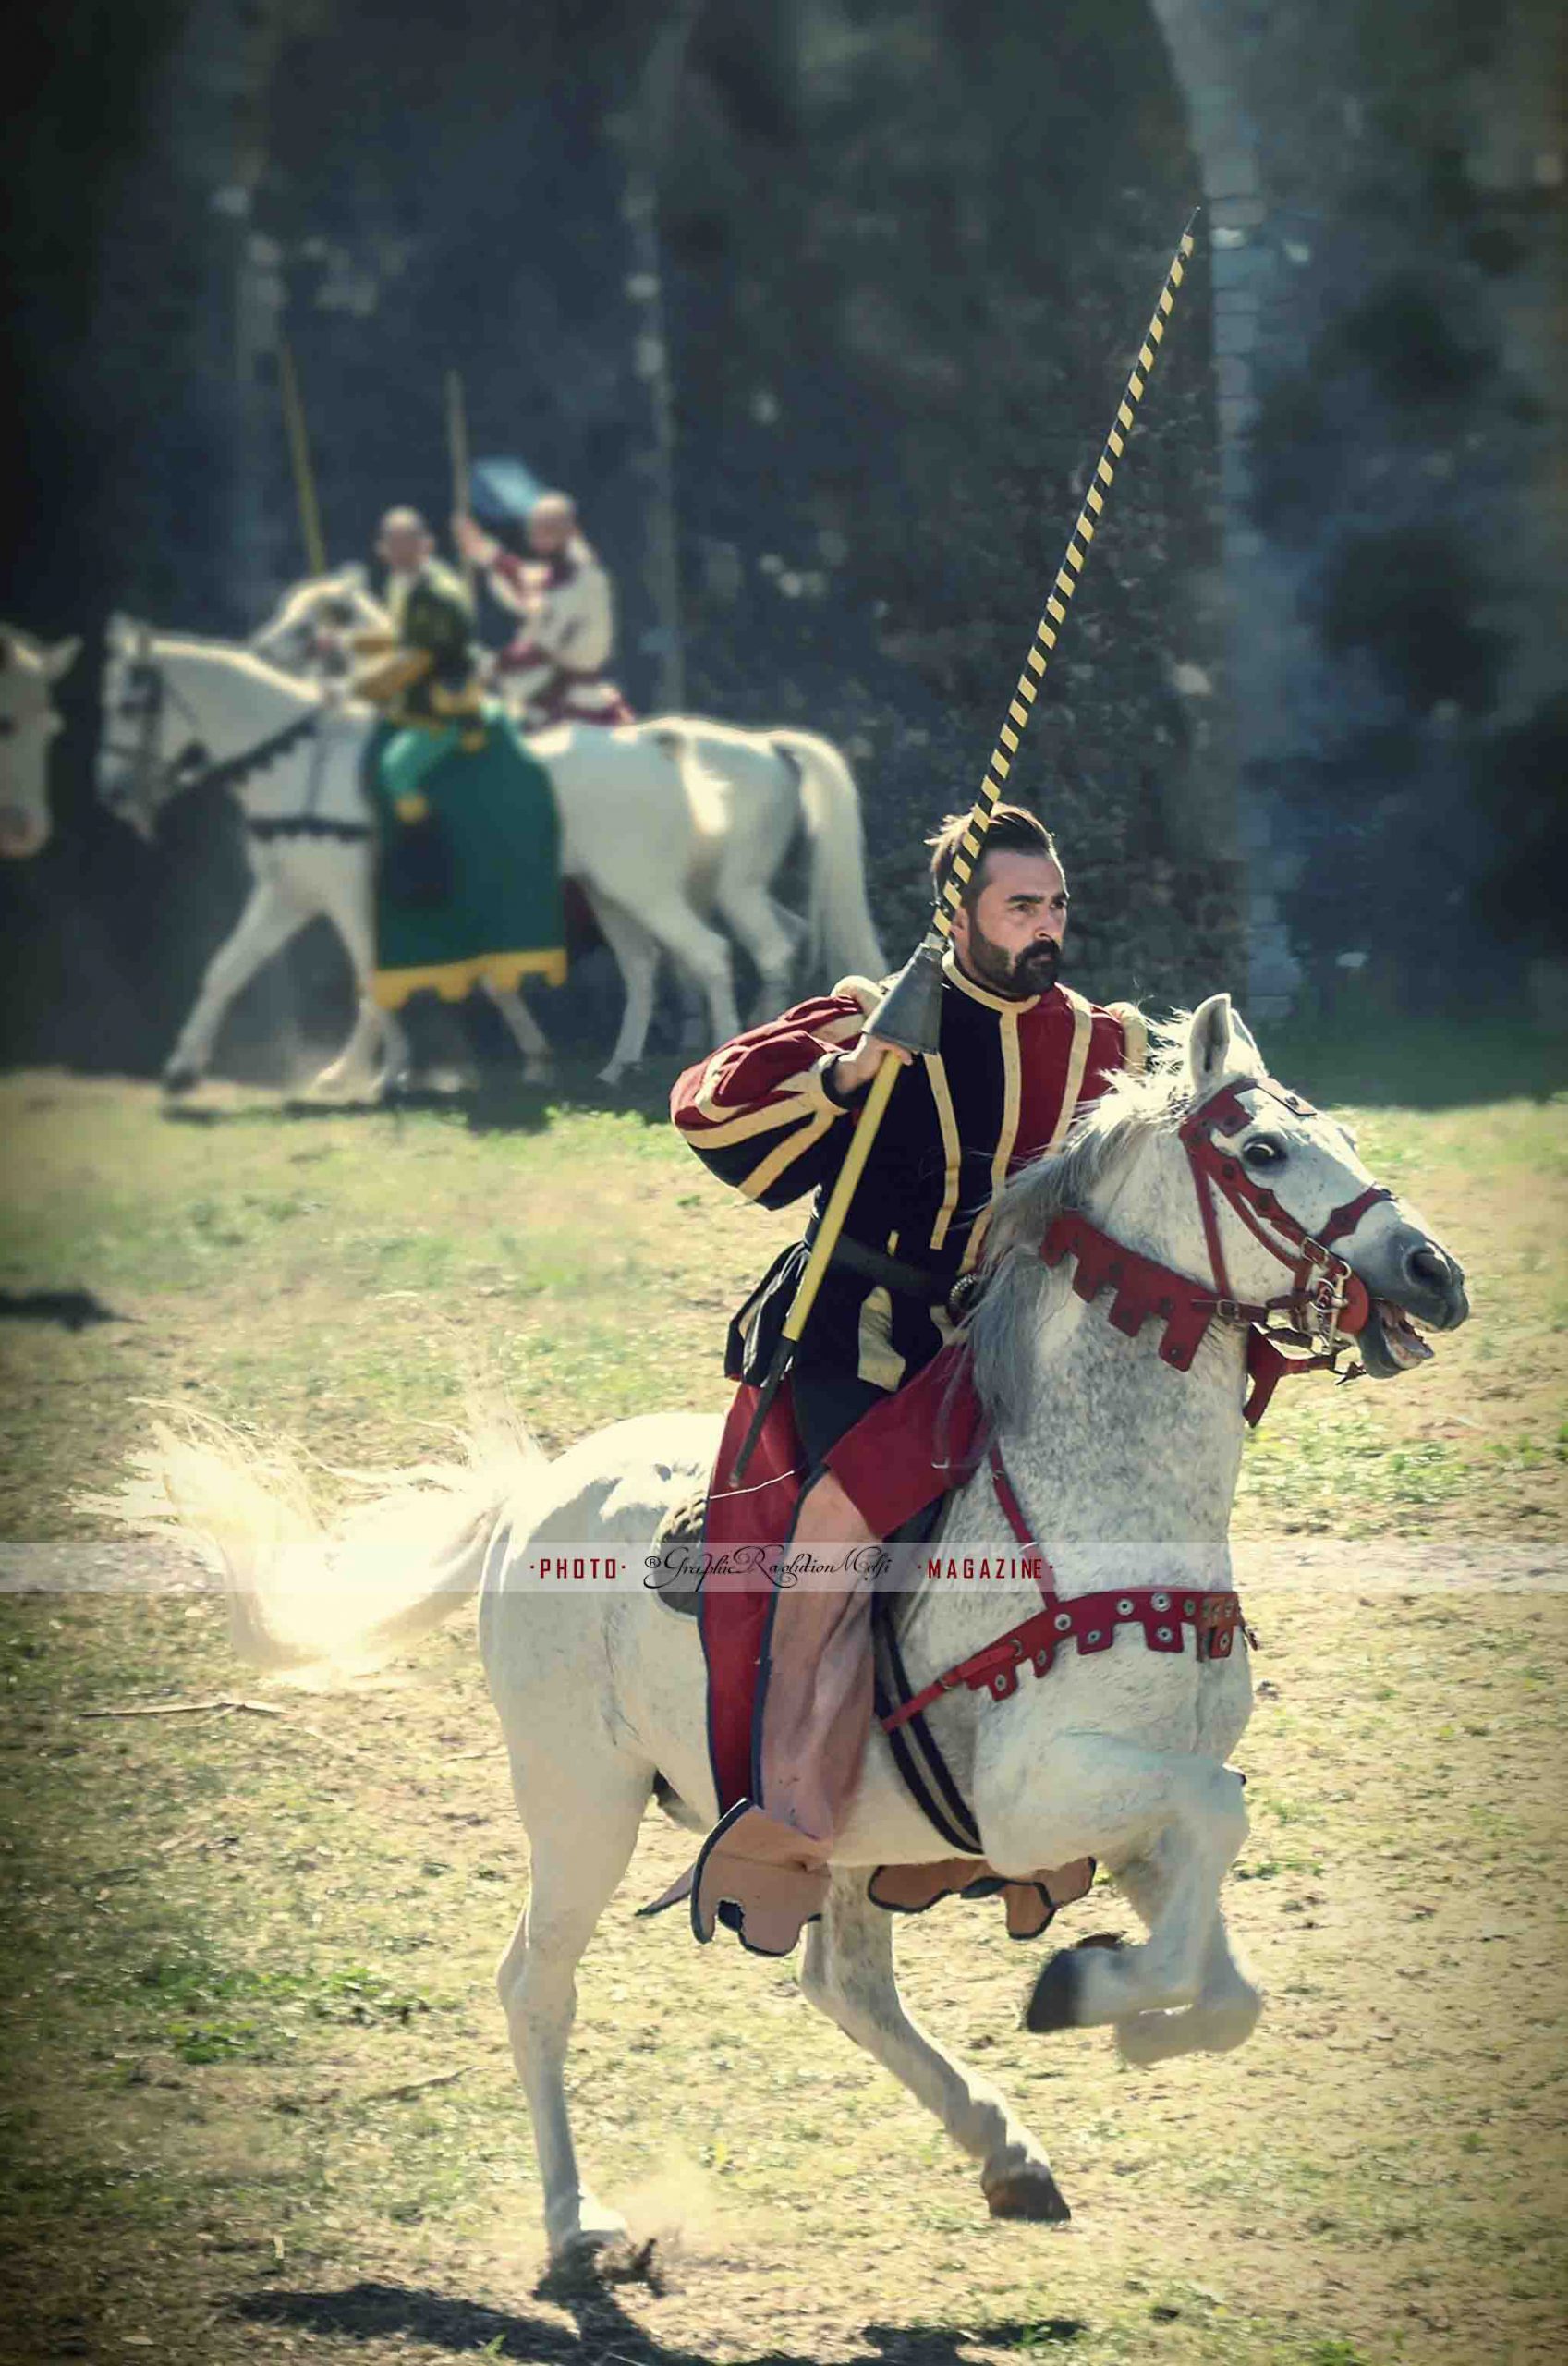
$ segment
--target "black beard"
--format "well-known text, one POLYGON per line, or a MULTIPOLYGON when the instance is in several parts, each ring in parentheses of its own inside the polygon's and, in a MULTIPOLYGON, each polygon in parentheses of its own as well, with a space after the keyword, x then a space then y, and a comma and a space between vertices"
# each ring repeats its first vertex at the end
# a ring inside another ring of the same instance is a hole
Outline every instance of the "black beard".
POLYGON ((1022 999, 1046 993, 1055 984, 1060 966, 1060 947, 1050 938, 1014 955, 983 934, 971 914, 966 961, 978 981, 993 992, 1008 999, 1022 999))

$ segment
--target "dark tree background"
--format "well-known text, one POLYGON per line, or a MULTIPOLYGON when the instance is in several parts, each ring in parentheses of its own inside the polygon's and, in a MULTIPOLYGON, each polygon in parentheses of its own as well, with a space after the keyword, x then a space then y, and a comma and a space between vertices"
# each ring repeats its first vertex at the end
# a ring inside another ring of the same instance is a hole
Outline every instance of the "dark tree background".
MULTIPOLYGON (((1562 676, 1519 653, 1559 585, 1507 527, 1525 487, 1550 481, 1560 420, 1519 360, 1543 349, 1535 296, 1562 245, 1561 188, 1535 150, 1482 186, 1521 77, 1516 6, 1482 26, 1450 0, 1337 0, 1310 13, 1179 0, 584 0, 520 9, 471 0, 152 0, 135 10, 69 0, 13 36, 19 122, 7 140, 12 449, 23 455, 21 526, 0 556, 0 616, 94 639, 65 697, 52 849, 0 874, 0 917, 12 948, 4 1054, 145 1068, 159 1057, 244 889, 234 817, 191 799, 147 850, 93 810, 96 636, 115 607, 204 631, 247 631, 301 564, 275 382, 280 329, 298 358, 333 558, 364 555, 381 508, 409 498, 445 519, 443 373, 462 369, 475 451, 510 451, 577 494, 622 595, 622 679, 645 708, 662 677, 657 389, 673 394, 675 537, 688 706, 739 722, 808 724, 844 744, 862 782, 877 908, 892 951, 919 926, 922 832, 971 792, 1176 233, 1204 188, 1193 29, 1242 77, 1271 183, 1252 241, 1286 276, 1259 345, 1250 474, 1224 481, 1207 245, 1190 278, 1016 782, 1058 827, 1073 857, 1078 982, 1171 1001, 1245 973, 1244 928, 1286 927, 1307 995, 1346 946, 1373 945, 1392 1000, 1439 1002, 1453 988, 1454 866, 1479 875, 1464 926, 1487 932, 1499 992, 1562 927, 1537 881, 1561 830, 1562 676), (1227 641, 1222 621, 1239 549, 1302 637, 1282 669, 1270 745, 1238 748, 1226 718, 1249 661, 1247 599, 1227 641), (657 176, 657 303, 627 207, 638 165, 657 176), (650 75, 678 51, 667 114, 650 123, 650 75), (1510 566, 1537 584, 1510 606, 1510 566)), ((329 1031, 345 982, 334 948, 313 936, 237 1016, 231 1055, 309 1014, 329 1031)))

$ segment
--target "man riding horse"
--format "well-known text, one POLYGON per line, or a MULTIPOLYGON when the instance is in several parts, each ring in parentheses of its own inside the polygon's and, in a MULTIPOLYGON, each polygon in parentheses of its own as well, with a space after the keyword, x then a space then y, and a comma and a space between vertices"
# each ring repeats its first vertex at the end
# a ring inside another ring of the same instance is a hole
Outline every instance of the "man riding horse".
POLYGON ((396 506, 383 518, 376 548, 387 570, 384 598, 391 629, 356 632, 351 646, 370 661, 354 677, 354 694, 379 708, 396 731, 381 754, 383 774, 401 821, 413 822, 422 818, 421 785, 439 762, 455 749, 476 753, 485 743, 472 603, 461 579, 434 557, 434 542, 418 510, 396 506))
POLYGON ((525 559, 463 513, 453 518, 454 538, 465 557, 483 570, 496 602, 521 620, 516 634, 497 660, 498 677, 529 729, 538 729, 561 721, 616 726, 635 719, 620 689, 605 676, 614 647, 614 599, 610 579, 581 531, 575 503, 562 492, 544 492, 532 501, 525 521, 529 557, 525 559))
MULTIPOLYGON (((883 1057, 908 1058, 865 1031, 879 989, 857 979, 737 1038, 680 1078, 671 1102, 675 1126, 716 1176, 768 1208, 816 1193, 806 1238, 783 1252, 731 1323, 725 1372, 741 1384, 721 1449, 705 1538, 710 1553, 784 1540, 775 1504, 806 1474, 790 1541, 797 1549, 846 1546, 890 1535, 954 1483, 942 1390, 915 1384, 949 1340, 998 1195, 1019 1166, 1063 1145, 1075 1114, 1124 1067, 1143 1065, 1144 1022, 1129 1005, 1100 1008, 1057 982, 1069 897, 1055 842, 1033 813, 999 806, 954 921, 943 968, 940 1050, 921 1056, 894 1093, 780 1397, 745 1490, 730 1488, 730 1473, 821 1213, 852 1137, 850 1118, 883 1057)), ((715 1774, 724 1816, 697 1868, 696 1922, 704 1929, 722 1897, 741 1934, 749 1909, 760 1934, 784 1932, 820 1887, 820 1867, 857 1779, 871 1714, 867 1590, 821 1591, 775 1588, 760 1634, 754 1596, 708 1592, 703 1605, 715 1774), (739 1682, 746 1729, 737 1735, 723 1689, 739 1682)), ((930 840, 934 893, 946 887, 967 817, 955 816, 930 840)))

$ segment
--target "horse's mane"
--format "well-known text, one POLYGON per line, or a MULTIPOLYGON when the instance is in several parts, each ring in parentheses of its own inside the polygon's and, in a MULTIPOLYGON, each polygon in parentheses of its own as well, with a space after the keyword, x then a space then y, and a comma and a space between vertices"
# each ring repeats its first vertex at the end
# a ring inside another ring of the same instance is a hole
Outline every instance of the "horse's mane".
MULTIPOLYGON (((989 1423, 1003 1423, 1018 1415, 1033 1365, 1033 1346, 1047 1312, 1047 1296, 1063 1291, 1066 1283, 1044 1264, 1038 1252, 1046 1232, 1057 1213, 1085 1207, 1100 1184, 1153 1134, 1175 1129, 1191 1105, 1188 1046, 1193 1014, 1180 1010, 1168 1020, 1150 1024, 1149 1062, 1141 1072, 1120 1071, 1099 1097, 1078 1115, 1063 1152, 1035 1160, 1006 1187, 988 1230, 982 1288, 964 1328, 972 1354, 974 1382, 989 1423)), ((1236 1076, 1263 1076, 1265 1065, 1244 1029, 1234 1040, 1236 1076)))
MULTIPOLYGON (((183 629, 167 631, 152 628, 152 640, 158 658, 212 659, 238 675, 248 675, 286 691, 304 704, 321 703, 323 696, 321 686, 290 674, 246 644, 183 629)), ((107 659, 110 667, 124 667, 135 662, 135 652, 111 642, 107 659)))

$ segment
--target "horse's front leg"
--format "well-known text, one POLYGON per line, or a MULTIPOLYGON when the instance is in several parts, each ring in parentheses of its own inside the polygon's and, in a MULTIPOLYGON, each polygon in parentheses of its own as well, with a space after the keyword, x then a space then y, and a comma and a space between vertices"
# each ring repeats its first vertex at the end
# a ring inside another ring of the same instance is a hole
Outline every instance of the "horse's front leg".
MULTIPOLYGON (((1240 1967, 1233 1952, 1222 1913, 1217 1908, 1209 1932, 1195 2003, 1182 2010, 1141 2012, 1115 2026, 1116 2049, 1128 2063, 1146 2066, 1190 2052, 1226 2052, 1243 2044, 1255 2030, 1263 2008, 1263 1994, 1240 1967)), ((1167 1851, 1161 1848, 1116 1870, 1115 1881, 1148 1927, 1153 1929, 1168 1896, 1173 1874, 1167 1851)))
POLYGON ((807 1997, 895 2076, 942 2123, 959 2146, 981 2165, 981 2187, 993 2215, 1054 2222, 1070 2216, 1043 2150, 993 2086, 969 2073, 942 2050, 905 2011, 894 1975, 892 1917, 866 1897, 867 1872, 862 1869, 834 1873, 823 1914, 809 1929, 801 1982, 807 1997))
POLYGON ((377 1003, 374 993, 376 957, 372 897, 372 858, 367 841, 336 847, 315 847, 312 877, 315 909, 324 913, 337 932, 353 971, 358 999, 355 1023, 343 1051, 313 1079, 312 1092, 326 1093, 361 1091, 372 1096, 405 1081, 411 1063, 407 1038, 399 1019, 377 1003))
POLYGON ((553 1073, 553 1050, 547 1038, 518 989, 504 989, 486 979, 485 992, 503 1019, 523 1056, 526 1082, 548 1082, 553 1073))
POLYGON ((1078 1731, 1033 1754, 1022 1780, 1016 1762, 999 1759, 994 1774, 1009 1779, 1003 1794, 976 1800, 988 1857, 1000 1872, 1022 1878, 1032 1865, 1067 1863, 1086 1854, 1121 1865, 1157 1854, 1162 1877, 1147 1941, 1128 1948, 1080 1946, 1062 1950, 1044 1966, 1027 2007, 1027 2026, 1037 2032, 1131 2020, 1139 2014, 1170 2012, 1194 2006, 1203 1990, 1223 1877, 1246 1837, 1247 1823, 1240 1778, 1214 1760, 1144 1745, 1102 1733, 1078 1731))
POLYGON ((236 928, 210 960, 196 1002, 163 1071, 163 1085, 172 1094, 190 1090, 205 1072, 224 1016, 245 985, 297 932, 307 916, 298 902, 276 879, 258 879, 236 928))

